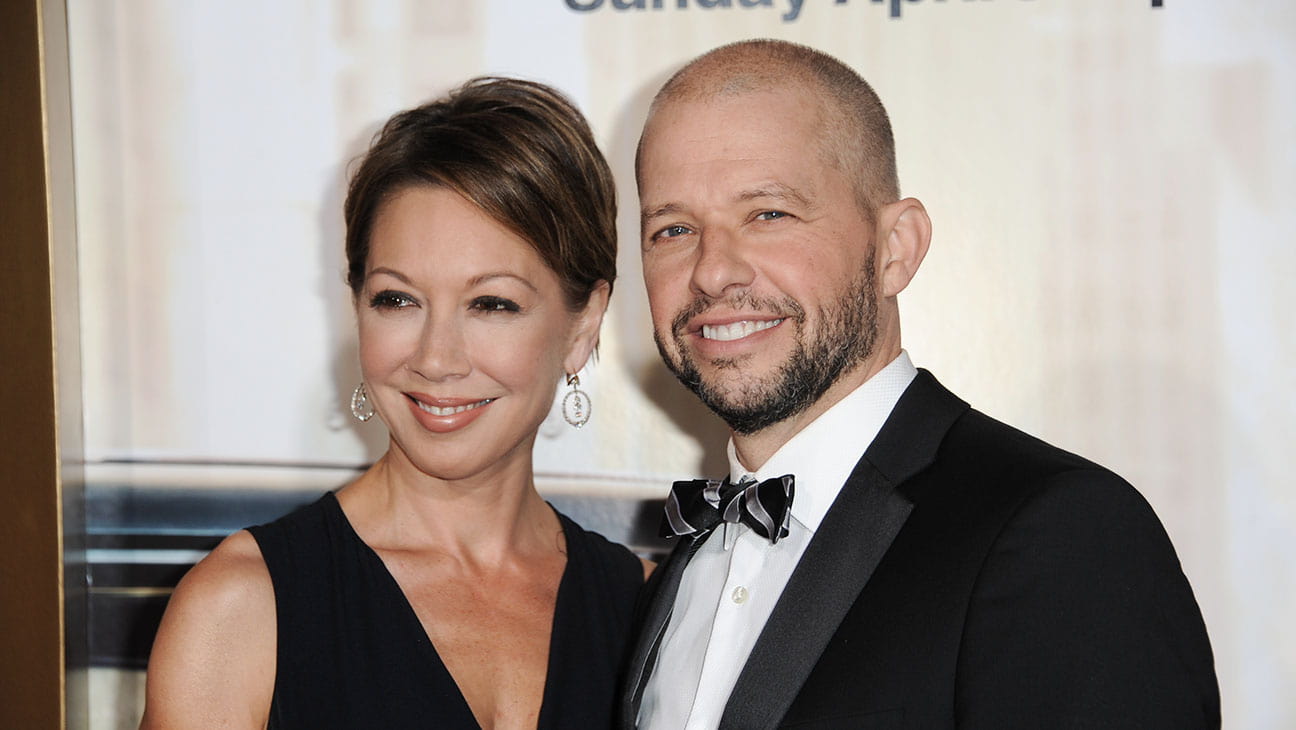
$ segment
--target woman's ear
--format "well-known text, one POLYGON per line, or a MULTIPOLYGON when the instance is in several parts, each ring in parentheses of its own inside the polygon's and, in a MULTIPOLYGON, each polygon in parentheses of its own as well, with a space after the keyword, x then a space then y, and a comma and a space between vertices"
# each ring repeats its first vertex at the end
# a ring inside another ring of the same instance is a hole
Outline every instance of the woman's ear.
POLYGON ((594 286, 587 301, 575 315, 568 354, 564 361, 565 372, 573 374, 583 368, 598 344, 600 329, 609 301, 611 287, 605 280, 599 280, 594 286))
POLYGON ((894 297, 904 290, 915 275, 929 248, 931 237, 931 221, 922 203, 915 198, 906 198, 882 207, 878 212, 880 249, 878 253, 880 270, 879 282, 880 294, 884 297, 894 297))

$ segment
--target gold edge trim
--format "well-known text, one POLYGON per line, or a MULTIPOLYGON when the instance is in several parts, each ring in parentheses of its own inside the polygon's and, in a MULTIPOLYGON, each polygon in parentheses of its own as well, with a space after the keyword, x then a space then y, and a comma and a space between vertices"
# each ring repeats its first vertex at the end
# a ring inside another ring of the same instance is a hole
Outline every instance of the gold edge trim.
MULTIPOLYGON (((44 176, 45 222, 48 262, 48 298, 50 306, 50 367, 53 408, 53 493, 56 522, 54 528, 58 557, 55 563, 58 603, 58 639, 64 658, 59 676, 59 705, 60 725, 67 728, 74 714, 71 710, 67 655, 70 632, 68 624, 67 519, 65 504, 65 480, 69 476, 63 465, 68 445, 64 443, 63 421, 65 417, 61 379, 63 374, 59 354, 60 335, 58 290, 60 229, 56 218, 62 211, 73 217, 71 230, 75 231, 75 203, 66 211, 61 210, 66 191, 60 188, 57 172, 73 164, 71 149, 71 92, 70 41, 67 25, 67 8, 64 0, 31 0, 35 8, 36 38, 44 176), (56 135, 69 144, 66 160, 54 146, 56 135), (53 92, 67 97, 58 104, 52 101, 53 92)), ((66 185, 75 185, 70 177, 66 185)))
MULTIPOLYGON (((50 337, 51 395, 53 400, 54 486, 55 535, 59 558, 55 563, 59 611, 57 619, 59 644, 66 653, 68 631, 66 609, 66 574, 63 555, 66 542, 62 486, 61 445, 59 441, 58 384, 56 310, 54 283, 54 265, 53 196, 51 175, 51 156, 49 122, 49 93, 45 12, 46 0, 34 0, 35 12, 38 74, 40 93, 40 104, 45 203, 45 224, 47 251, 48 298, 50 309, 50 337)), ((64 660, 59 676, 59 703, 60 725, 66 728, 69 715, 67 704, 68 698, 67 664, 64 660)))

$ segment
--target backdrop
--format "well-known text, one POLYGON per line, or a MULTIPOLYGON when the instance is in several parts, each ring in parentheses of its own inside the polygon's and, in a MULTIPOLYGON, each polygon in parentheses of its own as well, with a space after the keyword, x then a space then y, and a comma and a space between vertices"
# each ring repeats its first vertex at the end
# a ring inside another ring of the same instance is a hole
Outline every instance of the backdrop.
POLYGON ((724 431, 665 372, 652 345, 639 267, 632 155, 648 100, 665 77, 691 56, 729 41, 766 35, 806 43, 838 56, 872 82, 893 116, 903 191, 924 201, 936 226, 931 253, 901 303, 906 349, 976 407, 1117 470, 1139 487, 1163 518, 1195 589, 1213 639, 1228 728, 1296 728, 1296 635, 1284 621, 1296 613, 1296 500, 1286 463, 1296 427, 1296 340, 1293 336, 1296 212, 1296 5, 1284 0, 1227 3, 1179 0, 288 0, 68 0, 72 57, 88 481, 181 483, 197 487, 271 488, 286 481, 337 487, 386 446, 381 424, 352 422, 345 401, 358 379, 352 310, 343 277, 341 202, 348 167, 384 119, 478 74, 520 75, 561 87, 585 110, 620 182, 620 274, 598 362, 581 376, 595 403, 591 425, 577 432, 552 413, 537 446, 538 479, 544 491, 659 496, 671 479, 723 470, 724 431))

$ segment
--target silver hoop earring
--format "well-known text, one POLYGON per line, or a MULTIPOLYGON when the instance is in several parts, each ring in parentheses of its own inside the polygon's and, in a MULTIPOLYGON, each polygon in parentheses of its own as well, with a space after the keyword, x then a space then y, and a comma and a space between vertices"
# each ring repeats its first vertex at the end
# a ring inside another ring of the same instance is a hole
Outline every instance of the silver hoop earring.
POLYGON ((361 422, 367 422, 372 419, 375 414, 375 410, 370 402, 364 383, 362 381, 355 389, 352 394, 350 405, 352 415, 361 422))
POLYGON ((566 375, 566 383, 573 388, 564 397, 562 403, 562 411, 564 419, 572 426, 578 428, 583 426, 589 421, 591 413, 591 402, 588 394, 578 388, 580 383, 578 376, 574 374, 566 375))

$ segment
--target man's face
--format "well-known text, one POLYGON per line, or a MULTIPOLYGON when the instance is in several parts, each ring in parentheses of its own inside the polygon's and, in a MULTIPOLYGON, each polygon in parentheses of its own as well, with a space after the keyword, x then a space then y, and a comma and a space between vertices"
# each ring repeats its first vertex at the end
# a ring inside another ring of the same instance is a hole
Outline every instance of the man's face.
POLYGON ((872 225, 859 207, 851 180, 825 157, 816 97, 802 90, 780 89, 730 97, 671 103, 658 110, 646 127, 639 168, 643 268, 658 347, 671 370, 737 432, 750 434, 804 411, 837 381, 869 358, 878 328, 872 225))

